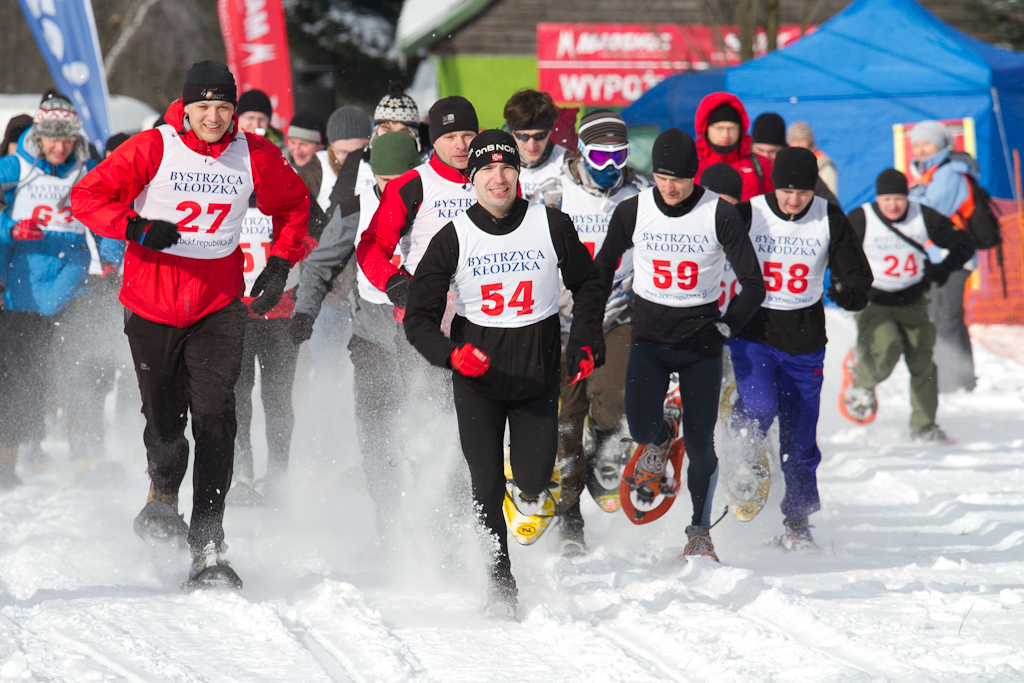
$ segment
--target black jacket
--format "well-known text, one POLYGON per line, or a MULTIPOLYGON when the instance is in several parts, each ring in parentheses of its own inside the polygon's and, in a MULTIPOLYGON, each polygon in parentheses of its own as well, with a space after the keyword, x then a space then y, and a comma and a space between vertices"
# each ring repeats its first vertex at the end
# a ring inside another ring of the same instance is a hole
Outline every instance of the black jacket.
MULTIPOLYGON (((873 303, 885 306, 904 306, 916 303, 928 289, 933 278, 937 277, 943 282, 954 271, 961 268, 973 255, 975 250, 973 240, 967 232, 956 228, 949 218, 922 204, 920 207, 929 239, 938 247, 948 250, 946 258, 940 263, 928 266, 925 278, 904 290, 889 292, 872 288, 869 294, 869 300, 873 303)), ((866 232, 866 218, 863 207, 859 207, 849 214, 849 219, 853 229, 862 245, 866 232)), ((884 225, 892 227, 893 223, 884 217, 879 211, 876 203, 871 203, 871 207, 877 217, 884 225)), ((906 217, 899 218, 899 223, 906 217)))
MULTIPOLYGON (((765 296, 765 287, 757 258, 742 220, 734 206, 723 200, 719 200, 715 215, 717 237, 742 286, 742 291, 730 302, 725 314, 721 316, 717 302, 693 307, 675 308, 648 301, 637 294, 633 299, 632 338, 666 347, 691 350, 695 338, 701 330, 720 320, 728 325, 734 333, 742 328, 759 307, 765 296)), ((638 208, 638 196, 619 203, 611 217, 605 242, 595 261, 601 276, 601 282, 606 299, 610 293, 619 259, 625 251, 632 247, 638 208)), ((692 210, 706 190, 696 185, 692 194, 677 206, 670 206, 665 203, 656 187, 652 188, 656 205, 663 214, 673 217, 684 216, 692 210)))
MULTIPOLYGON (((559 383, 561 345, 559 317, 556 313, 541 321, 521 328, 501 328, 478 325, 457 314, 453 320, 450 338, 444 336, 440 327, 452 278, 459 264, 459 244, 454 225, 450 222, 432 238, 411 282, 404 323, 408 341, 434 365, 450 368, 450 355, 459 346, 469 342, 490 357, 490 368, 480 377, 470 379, 454 372, 455 381, 461 381, 480 394, 506 400, 533 399, 559 383)), ((597 272, 587 249, 579 240, 571 219, 560 211, 548 207, 547 214, 551 235, 563 281, 574 297, 573 318, 569 341, 593 348, 603 348, 601 329, 604 304, 597 272)), ((476 203, 465 214, 478 228, 492 235, 508 235, 521 225, 529 206, 526 200, 517 198, 510 214, 498 219, 476 203)))
MULTIPOLYGON (((761 307, 737 336, 769 345, 791 355, 810 353, 820 350, 827 342, 823 301, 819 301, 803 309, 791 310, 778 310, 761 307)), ((847 310, 855 311, 863 309, 868 304, 868 295, 873 279, 862 245, 846 216, 838 206, 830 203, 827 209, 830 230, 828 266, 831 270, 831 283, 840 283, 843 291, 835 303, 847 310)), ((769 209, 777 216, 786 220, 799 220, 810 210, 811 204, 799 215, 791 216, 781 211, 774 192, 765 195, 769 209)), ((749 230, 753 212, 749 201, 736 205, 749 230)))

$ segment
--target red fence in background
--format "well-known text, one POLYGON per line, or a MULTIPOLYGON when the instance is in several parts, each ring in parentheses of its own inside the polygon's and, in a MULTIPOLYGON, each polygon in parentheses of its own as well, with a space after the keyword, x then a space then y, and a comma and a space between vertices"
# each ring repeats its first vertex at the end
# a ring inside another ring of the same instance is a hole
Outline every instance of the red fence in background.
POLYGON ((1009 200, 995 200, 1001 214, 1002 251, 1003 263, 1000 268, 997 248, 978 252, 978 266, 968 281, 965 291, 965 319, 967 324, 996 325, 1024 325, 1024 218, 1016 202, 1009 200))

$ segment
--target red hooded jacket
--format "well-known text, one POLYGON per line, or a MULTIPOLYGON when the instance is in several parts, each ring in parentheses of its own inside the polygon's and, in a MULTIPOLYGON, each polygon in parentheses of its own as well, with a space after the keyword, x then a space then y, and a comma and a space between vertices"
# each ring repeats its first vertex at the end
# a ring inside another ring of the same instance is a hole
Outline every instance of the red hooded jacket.
MULTIPOLYGON (((189 326, 240 298, 244 292, 243 276, 244 256, 241 248, 220 259, 195 259, 152 250, 128 239, 120 301, 129 309, 148 320, 181 328, 189 326)), ((135 135, 120 146, 76 185, 70 196, 76 218, 102 237, 125 240, 129 219, 138 216, 132 204, 155 176, 163 157, 163 143, 160 130, 152 129, 135 135)), ((293 265, 304 257, 303 239, 307 233, 310 196, 306 186, 274 145, 256 136, 247 135, 257 206, 262 213, 273 217, 273 246, 269 255, 282 257, 293 265)), ((228 132, 216 143, 205 143, 190 130, 180 138, 192 152, 217 158, 238 134, 238 122, 235 116, 228 132)), ((185 115, 180 99, 169 107, 165 120, 181 122, 185 115)))
POLYGON ((751 153, 752 138, 749 133, 749 118, 741 101, 735 95, 725 92, 715 92, 704 97, 698 107, 695 119, 696 143, 699 160, 699 169, 695 181, 699 184, 701 175, 706 168, 718 163, 727 163, 739 172, 743 183, 743 194, 739 201, 746 201, 755 196, 775 191, 771 179, 772 163, 768 158, 751 153), (713 150, 706 136, 710 114, 722 104, 729 104, 738 111, 741 121, 741 134, 739 147, 726 154, 721 154, 713 150), (755 166, 755 156, 762 171, 759 175, 755 166))

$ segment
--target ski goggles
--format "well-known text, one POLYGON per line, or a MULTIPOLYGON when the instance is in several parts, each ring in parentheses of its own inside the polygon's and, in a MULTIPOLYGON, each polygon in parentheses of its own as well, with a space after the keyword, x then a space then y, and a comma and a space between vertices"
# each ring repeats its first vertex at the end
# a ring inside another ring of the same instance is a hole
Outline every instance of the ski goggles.
POLYGON ((530 134, 516 131, 512 133, 514 137, 521 142, 526 142, 532 139, 539 142, 542 141, 549 136, 553 132, 550 130, 545 130, 538 133, 530 134))
POLYGON ((582 152, 589 165, 596 170, 604 170, 609 166, 613 166, 617 169, 621 169, 626 166, 627 161, 629 154, 629 146, 627 144, 611 148, 600 146, 583 145, 582 152))

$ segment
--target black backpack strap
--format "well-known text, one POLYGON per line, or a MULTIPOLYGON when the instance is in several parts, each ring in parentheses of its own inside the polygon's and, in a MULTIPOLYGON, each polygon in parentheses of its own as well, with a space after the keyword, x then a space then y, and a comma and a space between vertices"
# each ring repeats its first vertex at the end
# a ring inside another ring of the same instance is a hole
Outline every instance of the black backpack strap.
POLYGON ((755 172, 758 177, 759 183, 763 184, 764 174, 763 168, 761 164, 758 160, 756 154, 750 153, 750 158, 755 172))
POLYGON ((873 204, 872 209, 886 227, 905 242, 923 254, 927 260, 928 257, 925 247, 905 234, 897 228, 887 219, 878 213, 877 206, 873 204))

